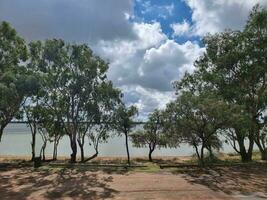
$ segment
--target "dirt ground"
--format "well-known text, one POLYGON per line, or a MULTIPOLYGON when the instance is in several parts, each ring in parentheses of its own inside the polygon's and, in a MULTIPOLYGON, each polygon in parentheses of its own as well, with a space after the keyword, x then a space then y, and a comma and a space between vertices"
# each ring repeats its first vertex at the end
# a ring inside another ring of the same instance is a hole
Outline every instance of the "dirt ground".
POLYGON ((44 163, 42 167, 34 169, 28 158, 14 157, 0 157, 0 200, 13 200, 72 199, 79 200, 83 199, 90 200, 110 199, 121 200, 131 200, 154 199, 158 200, 197 199, 267 199, 267 163, 253 163, 246 165, 239 166, 235 165, 200 168, 201 167, 185 167, 161 168, 160 165, 169 165, 186 164, 191 159, 187 157, 167 157, 155 159, 155 163, 151 163, 147 162, 146 158, 137 158, 133 159, 133 165, 145 165, 146 167, 127 168, 121 167, 115 167, 111 165, 125 166, 125 158, 99 158, 92 162, 86 165, 80 164, 72 165, 68 165, 65 157, 55 163, 44 163), (100 168, 101 164, 108 165, 108 167, 100 168))
POLYGON ((200 170, 179 171, 175 170, 162 170, 154 172, 129 171, 123 170, 91 170, 75 168, 47 168, 43 167, 35 170, 31 167, 24 167, 20 168, 6 168, 0 170, 0 200, 23 200, 34 199, 38 200, 47 199, 86 199, 90 200, 107 199, 125 200, 156 199, 167 200, 182 199, 259 199, 267 198, 267 171, 261 169, 260 173, 256 171, 252 173, 251 169, 234 169, 224 168, 200 170))

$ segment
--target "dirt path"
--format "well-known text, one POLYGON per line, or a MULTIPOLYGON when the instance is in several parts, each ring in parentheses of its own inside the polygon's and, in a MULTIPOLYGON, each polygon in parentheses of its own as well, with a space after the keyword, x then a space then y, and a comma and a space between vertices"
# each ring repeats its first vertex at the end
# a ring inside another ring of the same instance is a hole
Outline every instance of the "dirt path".
POLYGON ((231 197, 221 192, 215 192, 204 186, 196 184, 192 184, 187 181, 180 175, 175 175, 168 173, 155 174, 149 173, 133 173, 135 174, 123 175, 117 175, 113 177, 113 181, 109 186, 119 192, 115 197, 115 199, 130 199, 132 200, 149 199, 163 200, 186 199, 232 199, 231 197))
POLYGON ((221 192, 216 192, 203 185, 195 184, 189 182, 181 175, 175 175, 167 172, 161 173, 146 173, 136 172, 119 174, 115 173, 94 172, 65 169, 59 170, 42 170, 34 171, 29 168, 24 168, 22 169, 13 169, 5 171, 0 171, 0 199, 2 200, 9 199, 7 200, 49 199, 110 199, 123 200, 160 199, 164 200, 185 199, 232 199, 231 197, 221 192))

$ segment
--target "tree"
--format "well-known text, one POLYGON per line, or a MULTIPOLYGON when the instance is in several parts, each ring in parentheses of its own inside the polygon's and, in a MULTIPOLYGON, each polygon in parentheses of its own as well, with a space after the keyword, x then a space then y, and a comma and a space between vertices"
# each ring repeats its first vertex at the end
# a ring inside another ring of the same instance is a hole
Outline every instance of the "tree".
POLYGON ((28 57, 27 47, 24 40, 18 36, 15 30, 7 22, 3 22, 0 26, 0 142, 2 137, 3 131, 7 125, 15 116, 18 113, 19 109, 25 100, 24 96, 30 95, 35 88, 35 84, 33 84, 36 80, 34 76, 28 74, 25 64, 28 57))
MULTIPOLYGON (((263 154, 265 150, 260 142, 260 128, 262 125, 261 117, 267 105, 267 86, 266 82, 267 68, 266 69, 267 62, 266 58, 267 50, 267 10, 256 5, 252 11, 245 27, 243 31, 228 31, 205 37, 204 42, 206 46, 206 53, 201 59, 196 62, 197 71, 203 73, 203 79, 214 86, 222 97, 229 103, 239 105, 244 107, 245 111, 249 116, 250 120, 249 126, 247 132, 251 144, 253 139, 263 154)), ((251 155, 247 160, 247 161, 251 161, 251 155)))
POLYGON ((222 131, 222 135, 226 137, 226 142, 230 144, 233 148, 241 157, 242 162, 246 162, 251 161, 254 143, 254 138, 253 140, 252 136, 249 131, 251 120, 250 121, 250 116, 249 114, 245 112, 245 107, 234 104, 231 104, 232 109, 227 116, 229 120, 228 121, 227 128, 222 131), (248 145, 245 144, 246 140, 248 141, 248 145))
POLYGON ((76 162, 77 150, 77 138, 80 131, 86 132, 87 124, 85 123, 89 116, 93 111, 88 112, 90 109, 95 107, 99 98, 99 89, 102 84, 108 84, 106 73, 108 68, 108 64, 98 57, 94 55, 90 48, 86 45, 67 44, 63 41, 54 39, 55 40, 48 40, 43 43, 41 42, 36 42, 32 44, 35 48, 35 58, 37 58, 37 64, 44 77, 44 84, 42 85, 44 93, 43 105, 51 109, 62 126, 64 131, 69 136, 72 152, 70 162, 76 162))
POLYGON ((135 106, 131 106, 127 108, 126 106, 122 104, 116 109, 115 114, 114 120, 112 124, 114 129, 117 130, 119 135, 124 134, 125 138, 125 143, 127 155, 127 162, 129 166, 130 164, 130 157, 128 143, 128 138, 129 134, 134 126, 135 126, 134 123, 133 118, 138 112, 137 108, 135 106))
POLYGON ((187 143, 193 146, 196 152, 199 161, 202 166, 204 163, 204 151, 206 148, 210 153, 212 148, 218 149, 220 146, 218 135, 218 130, 223 129, 226 123, 227 119, 225 119, 225 113, 228 109, 228 106, 214 94, 206 92, 201 93, 197 95, 191 92, 185 91, 179 95, 175 101, 168 104, 165 113, 166 119, 170 122, 166 123, 168 125, 166 130, 170 140, 178 141, 182 141, 187 143))
POLYGON ((156 109, 149 117, 147 122, 144 125, 144 130, 135 132, 136 133, 131 134, 132 141, 133 143, 136 147, 147 147, 148 145, 149 151, 149 161, 152 162, 152 154, 157 147, 166 147, 167 145, 167 141, 165 136, 163 133, 163 117, 161 111, 160 111, 156 109))
POLYGON ((82 127, 78 131, 78 136, 77 141, 79 145, 81 152, 81 162, 86 162, 94 158, 98 155, 98 146, 100 142, 105 142, 108 137, 108 130, 111 130, 111 124, 114 117, 114 111, 121 101, 120 96, 121 98, 121 92, 117 89, 114 88, 112 82, 108 81, 100 83, 95 92, 96 94, 95 99, 93 104, 88 104, 88 107, 85 107, 84 113, 85 115, 86 121, 82 127), (87 134, 89 141, 94 147, 95 151, 96 151, 94 155, 86 159, 85 158, 84 151, 85 137, 87 134))

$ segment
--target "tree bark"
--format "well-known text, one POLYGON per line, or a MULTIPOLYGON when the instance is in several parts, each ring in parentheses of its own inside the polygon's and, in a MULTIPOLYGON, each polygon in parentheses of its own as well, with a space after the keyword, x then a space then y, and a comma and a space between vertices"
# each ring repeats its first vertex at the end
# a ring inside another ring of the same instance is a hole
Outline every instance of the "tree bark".
POLYGON ((33 130, 34 128, 32 135, 32 140, 31 144, 32 152, 32 156, 31 161, 33 161, 35 157, 35 153, 36 139, 36 127, 34 124, 33 130))
POLYGON ((201 146, 200 159, 200 163, 203 167, 204 163, 204 145, 201 146))
POLYGON ((1 142, 4 128, 4 126, 0 125, 0 142, 1 142))
POLYGON ((42 146, 40 154, 40 157, 42 157, 42 161, 45 161, 46 157, 45 156, 45 151, 47 142, 45 141, 43 145, 42 146))
POLYGON ((149 161, 152 162, 153 162, 152 156, 153 150, 151 149, 149 149, 149 161))
POLYGON ((96 152, 96 153, 89 157, 90 158, 84 159, 83 163, 84 162, 87 162, 97 157, 98 156, 98 152, 96 152))
POLYGON ((239 151, 238 152, 236 148, 237 153, 241 156, 241 161, 244 162, 248 162, 252 161, 252 153, 254 144, 254 140, 252 135, 250 134, 248 138, 249 140, 249 146, 247 151, 244 143, 245 142, 245 138, 242 133, 236 130, 235 129, 237 140, 237 142, 239 147, 239 151))
POLYGON ((71 163, 75 163, 76 162, 77 152, 77 146, 76 139, 75 135, 69 135, 71 148, 72 150, 72 152, 70 156, 71 157, 70 161, 71 163))
POLYGON ((267 160, 267 148, 266 148, 262 151, 261 152, 261 159, 263 160, 267 160))
POLYGON ((127 155, 127 162, 129 166, 130 164, 130 157, 128 143, 128 133, 125 133, 125 140, 127 155))
POLYGON ((53 156, 52 160, 55 160, 53 161, 57 160, 57 150, 59 142, 59 139, 60 137, 57 138, 55 135, 54 143, 53 156))
POLYGON ((149 161, 152 162, 153 162, 152 155, 153 151, 154 152, 156 146, 157 145, 153 142, 149 144, 149 161))
POLYGON ((84 147, 83 143, 79 140, 78 139, 78 144, 80 148, 81 158, 81 162, 84 162, 84 158, 85 160, 84 155, 84 147))

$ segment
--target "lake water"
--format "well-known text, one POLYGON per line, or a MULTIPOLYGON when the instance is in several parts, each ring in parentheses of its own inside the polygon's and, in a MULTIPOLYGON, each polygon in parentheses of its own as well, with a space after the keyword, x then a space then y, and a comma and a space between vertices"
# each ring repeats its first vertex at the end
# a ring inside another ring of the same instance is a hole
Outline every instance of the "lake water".
MULTIPOLYGON (((31 156, 31 133, 29 127, 26 126, 26 124, 10 124, 5 128, 1 143, 0 144, 0 155, 8 155, 27 156, 31 156)), ((108 156, 112 157, 121 156, 126 156, 125 142, 123 137, 113 136, 115 137, 109 138, 108 142, 99 145, 99 156, 108 156)), ((193 148, 185 144, 181 144, 178 148, 174 149, 166 148, 157 149, 153 154, 155 156, 183 156, 192 155, 194 152, 193 148)), ((65 135, 60 142, 58 148, 58 156, 69 156, 71 153, 69 138, 65 135)), ((137 148, 133 147, 131 142, 129 143, 130 149, 130 156, 148 156, 148 148, 137 148)), ((85 148, 85 155, 88 156, 94 153, 94 149, 90 146, 88 141, 86 141, 85 148)), ((40 135, 37 135, 37 139, 36 152, 40 152, 42 141, 40 135)), ((53 148, 52 144, 48 144, 46 150, 46 155, 52 155, 53 148)), ((224 143, 223 152, 233 152, 232 147, 224 143)))

